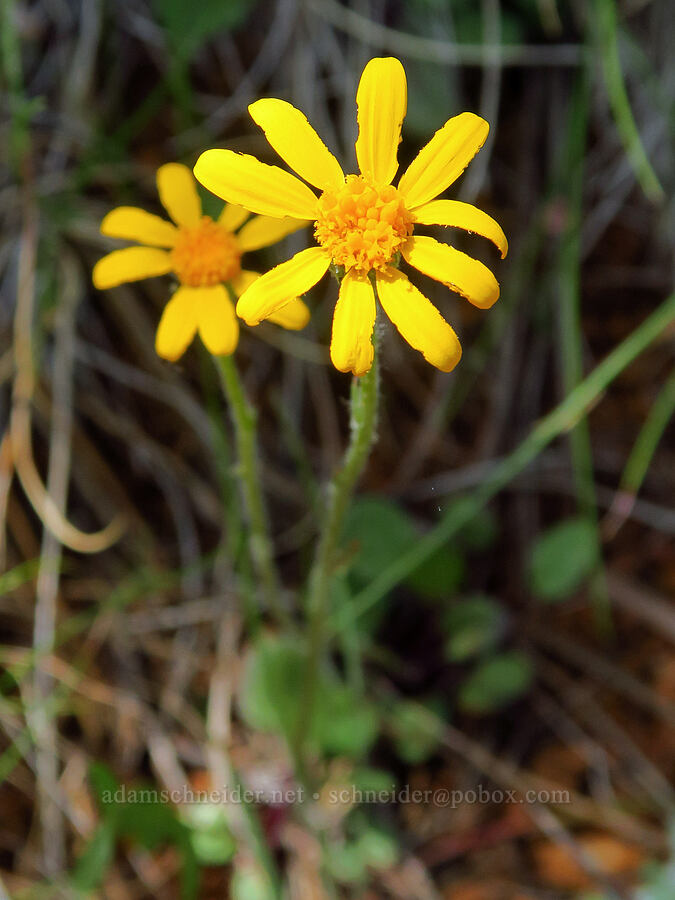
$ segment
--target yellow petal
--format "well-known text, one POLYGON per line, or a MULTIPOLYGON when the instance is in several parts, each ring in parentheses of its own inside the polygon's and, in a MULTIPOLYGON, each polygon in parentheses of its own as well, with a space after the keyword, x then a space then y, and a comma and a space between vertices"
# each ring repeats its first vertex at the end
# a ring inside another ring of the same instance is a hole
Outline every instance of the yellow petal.
POLYGON ((488 123, 480 117, 470 112, 466 112, 450 119, 432 138, 422 149, 403 175, 398 186, 409 210, 415 208, 436 197, 458 178, 485 142, 489 129, 488 123))
POLYGON ((490 308, 499 297, 499 286, 492 272, 482 263, 448 245, 440 243, 431 237, 414 237, 403 246, 402 253, 407 262, 425 274, 439 281, 466 298, 474 305, 482 309, 490 308))
POLYGON ((163 250, 143 246, 126 248, 114 251, 98 261, 94 267, 92 275, 94 286, 99 289, 106 289, 114 287, 126 282, 134 281, 165 274, 171 271, 172 263, 170 254, 163 250))
POLYGON ((370 60, 362 73, 357 93, 359 135, 356 144, 356 154, 361 172, 377 183, 390 184, 398 168, 397 152, 401 137, 401 128, 407 105, 407 82, 402 64, 396 58, 376 58, 370 60))
POLYGON ((277 167, 262 163, 250 155, 240 154, 227 150, 206 150, 199 158, 194 170, 197 180, 213 193, 229 202, 237 204, 255 213, 279 217, 290 216, 300 219, 315 219, 317 198, 307 186, 296 177, 277 167))
POLYGON ((376 280, 378 297, 385 312, 407 342, 415 349, 421 352, 428 362, 445 372, 451 371, 461 359, 461 347, 456 334, 434 306, 407 278, 402 272, 389 267, 385 273, 377 273, 376 280))
POLYGON ((172 247, 175 243, 178 232, 175 226, 159 217, 142 209, 133 207, 118 207, 107 214, 101 224, 100 229, 102 234, 112 237, 135 241, 147 245, 168 248, 172 247))
POLYGON ((268 320, 285 328, 291 330, 301 330, 307 325, 310 319, 310 311, 306 304, 297 297, 284 305, 281 309, 269 316, 268 320))
POLYGON ((372 342, 372 335, 376 314, 375 294, 367 274, 352 269, 343 278, 340 288, 339 296, 334 312, 330 353, 333 364, 339 371, 352 373, 358 376, 365 374, 371 367, 374 354, 372 342))
POLYGON ((261 277, 259 273, 247 270, 241 270, 237 276, 231 280, 230 285, 232 289, 237 297, 241 296, 248 287, 256 280, 261 277))
POLYGON ((178 163, 169 163, 160 167, 157 173, 157 184, 160 200, 162 204, 176 224, 189 227, 197 225, 201 219, 202 213, 201 203, 193 177, 188 167, 178 163))
MULTIPOLYGON (((307 306, 298 298, 294 298, 274 313, 269 316, 267 320, 291 330, 302 330, 310 320, 310 312, 307 306)), ((255 281, 261 277, 259 273, 247 270, 241 270, 240 274, 230 283, 233 290, 238 297, 255 281)))
POLYGON ((309 123, 303 113, 286 101, 271 98, 256 101, 247 108, 254 121, 262 128, 269 143, 289 166, 305 180, 322 190, 338 188, 344 183, 345 177, 339 163, 309 123))
POLYGON ((239 326, 235 313, 234 307, 227 290, 221 283, 214 286, 194 289, 199 333, 204 344, 211 354, 218 356, 229 355, 234 352, 238 342, 239 332, 239 326))
POLYGON ((181 357, 194 337, 197 327, 197 299, 195 295, 199 289, 181 286, 177 289, 169 301, 163 312, 156 335, 155 346, 156 351, 159 356, 170 361, 175 361, 181 357))
POLYGON ((440 225, 457 227, 482 236, 492 241, 500 251, 502 259, 506 256, 508 249, 508 242, 502 229, 496 221, 486 213, 472 205, 464 202, 452 200, 434 200, 416 209, 414 214, 416 223, 427 225, 440 225))
POLYGON ((248 210, 234 204, 226 203, 223 208, 217 222, 230 232, 235 232, 246 220, 250 214, 248 210))
POLYGON ((238 315, 250 325, 256 325, 262 320, 268 318, 293 299, 304 293, 316 284, 325 273, 330 265, 330 257, 320 247, 312 247, 298 253, 289 260, 275 267, 254 281, 240 297, 236 310, 238 315))
POLYGON ((309 224, 309 221, 286 217, 282 219, 266 216, 256 216, 246 223, 237 235, 239 246, 243 252, 250 251, 269 246, 279 241, 286 236, 309 224))

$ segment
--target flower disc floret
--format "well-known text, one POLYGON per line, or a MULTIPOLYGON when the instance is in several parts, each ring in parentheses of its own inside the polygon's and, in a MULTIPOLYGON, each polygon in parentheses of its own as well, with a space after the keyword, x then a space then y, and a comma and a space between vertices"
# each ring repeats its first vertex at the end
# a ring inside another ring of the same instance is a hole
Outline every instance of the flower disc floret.
POLYGON ((360 271, 383 270, 392 260, 413 232, 413 219, 395 186, 375 184, 363 175, 349 175, 338 189, 324 191, 319 200, 315 231, 316 240, 331 256, 335 264, 343 267, 348 271, 354 268, 360 271))
POLYGON ((238 276, 241 271, 240 259, 241 253, 237 240, 231 233, 208 216, 203 216, 195 227, 180 227, 175 244, 171 251, 173 269, 182 284, 193 287, 207 287, 230 281, 238 276))

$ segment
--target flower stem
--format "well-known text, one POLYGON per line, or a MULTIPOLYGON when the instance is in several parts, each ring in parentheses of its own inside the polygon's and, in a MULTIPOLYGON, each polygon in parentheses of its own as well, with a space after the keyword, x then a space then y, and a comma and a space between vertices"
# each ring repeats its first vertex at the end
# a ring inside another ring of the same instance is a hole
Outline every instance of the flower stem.
POLYGON ((263 598, 280 621, 284 621, 286 616, 280 601, 280 586, 274 559, 262 489, 257 452, 257 412, 247 398, 233 356, 218 356, 214 358, 224 393, 227 400, 234 425, 238 460, 238 472, 242 492, 244 508, 250 530, 250 551, 253 564, 262 589, 263 598))
POLYGON ((307 600, 307 612, 309 624, 307 666, 303 689, 303 697, 295 733, 294 748, 295 759, 304 768, 304 747, 311 730, 318 675, 324 645, 328 607, 336 554, 346 513, 356 484, 365 466, 375 438, 379 391, 377 332, 376 328, 373 338, 375 352, 372 367, 365 375, 353 378, 350 397, 350 440, 341 465, 327 487, 326 509, 319 537, 315 559, 310 573, 307 600))

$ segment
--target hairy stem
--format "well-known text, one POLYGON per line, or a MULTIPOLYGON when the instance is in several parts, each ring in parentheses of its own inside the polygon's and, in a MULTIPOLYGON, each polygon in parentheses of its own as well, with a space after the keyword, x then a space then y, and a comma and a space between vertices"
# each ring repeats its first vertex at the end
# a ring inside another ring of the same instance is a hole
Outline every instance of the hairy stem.
POLYGON ((242 493, 244 509, 250 531, 249 543, 252 562, 261 586, 264 601, 268 604, 276 616, 282 620, 286 618, 280 599, 280 585, 274 561, 273 548, 270 537, 257 454, 257 413, 247 398, 233 357, 229 356, 214 357, 223 390, 227 400, 234 425, 238 460, 238 472, 242 493))
POLYGON ((350 399, 350 441, 340 466, 327 487, 326 509, 319 537, 315 559, 309 577, 307 600, 307 612, 309 624, 307 665, 303 698, 293 743, 295 759, 304 767, 304 747, 311 728, 316 692, 316 686, 325 639, 328 606, 336 556, 345 516, 356 484, 365 466, 375 438, 379 390, 377 337, 374 333, 375 354, 372 367, 364 376, 353 378, 350 399))

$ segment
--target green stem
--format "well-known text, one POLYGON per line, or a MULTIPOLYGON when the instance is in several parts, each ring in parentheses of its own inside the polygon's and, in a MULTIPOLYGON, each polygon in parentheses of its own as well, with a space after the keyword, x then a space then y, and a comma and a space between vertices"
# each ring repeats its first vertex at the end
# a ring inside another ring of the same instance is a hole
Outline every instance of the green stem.
POLYGON ((659 393, 650 410, 648 417, 637 438, 625 467, 621 480, 621 489, 636 495, 641 486, 659 442, 671 418, 675 413, 675 372, 673 372, 659 393))
POLYGON ((375 352, 372 368, 364 376, 352 378, 350 401, 350 441, 341 465, 328 485, 325 516, 321 528, 315 559, 310 573, 307 600, 307 612, 309 624, 307 668, 303 691, 303 697, 294 740, 294 756, 304 769, 304 746, 311 728, 319 667, 324 646, 328 606, 337 550, 345 517, 354 489, 367 461, 375 436, 379 391, 377 332, 373 337, 375 352))
POLYGON ((257 413, 246 397, 233 356, 218 356, 214 357, 223 390, 227 400, 234 425, 238 459, 238 468, 244 505, 250 531, 249 545, 252 561, 261 585, 264 598, 279 619, 283 621, 287 618, 280 601, 280 587, 274 560, 272 543, 270 538, 257 456, 257 413))
POLYGON ((556 437, 574 427, 580 416, 584 415, 617 376, 675 320, 675 293, 673 293, 593 370, 560 404, 539 422, 521 444, 509 455, 496 464, 494 468, 471 497, 454 504, 443 519, 393 564, 385 570, 367 587, 353 598, 353 604, 348 614, 331 623, 331 634, 348 626, 348 622, 362 615, 443 546, 497 494, 528 466, 556 437))
POLYGON ((619 51, 619 31, 615 0, 595 0, 593 17, 595 29, 595 35, 612 113, 627 155, 643 191, 650 200, 657 204, 663 203, 665 196, 664 191, 645 151, 632 111, 623 75, 619 51))
MULTIPOLYGON (((570 101, 567 135, 559 175, 558 188, 562 196, 567 196, 568 221, 560 243, 558 255, 558 287, 562 381, 565 395, 569 394, 583 379, 580 269, 584 163, 589 115, 590 89, 587 73, 581 70, 570 101)), ((610 605, 603 560, 594 476, 593 454, 588 419, 583 415, 571 431, 569 437, 578 507, 581 514, 592 525, 596 566, 588 587, 596 623, 601 630, 607 632, 611 625, 610 605)))

